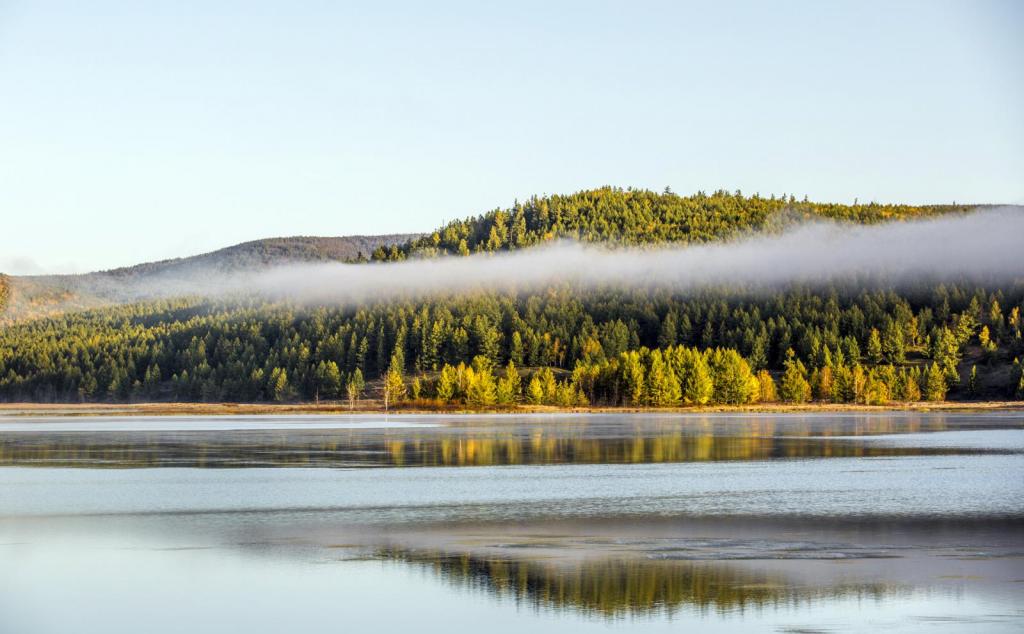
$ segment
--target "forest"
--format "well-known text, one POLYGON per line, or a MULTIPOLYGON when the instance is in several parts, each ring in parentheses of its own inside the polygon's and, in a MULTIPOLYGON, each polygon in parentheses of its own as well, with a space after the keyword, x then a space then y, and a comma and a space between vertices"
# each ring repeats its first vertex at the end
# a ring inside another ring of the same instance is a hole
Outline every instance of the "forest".
MULTIPOLYGON (((770 293, 742 288, 706 288, 683 293, 653 288, 579 288, 568 283, 518 292, 477 292, 345 305, 313 306, 254 298, 182 298, 134 303, 17 322, 0 327, 0 400, 49 402, 138 401, 339 401, 351 405, 370 397, 389 407, 406 404, 500 408, 520 405, 665 407, 768 402, 881 404, 891 402, 1024 398, 1022 319, 1024 282, 928 281, 898 286, 867 279, 816 285, 793 284, 770 293)), ((433 233, 375 251, 374 260, 434 257, 519 248, 562 237, 617 244, 699 243, 777 229, 814 215, 847 223, 873 223, 968 211, 957 206, 834 205, 720 192, 691 196, 609 188, 538 199, 446 225, 433 233)))
POLYGON ((410 240, 403 244, 378 247, 373 254, 373 260, 398 260, 410 257, 428 257, 445 254, 458 255, 524 248, 557 239, 625 245, 692 244, 735 238, 747 234, 777 231, 797 223, 815 219, 862 224, 873 224, 893 220, 904 220, 970 211, 976 207, 961 205, 910 206, 872 203, 847 205, 798 201, 793 195, 745 196, 740 192, 717 191, 710 195, 700 192, 691 196, 680 196, 667 189, 661 193, 644 190, 606 187, 572 194, 530 198, 507 209, 497 209, 481 215, 451 222, 427 235, 410 240))

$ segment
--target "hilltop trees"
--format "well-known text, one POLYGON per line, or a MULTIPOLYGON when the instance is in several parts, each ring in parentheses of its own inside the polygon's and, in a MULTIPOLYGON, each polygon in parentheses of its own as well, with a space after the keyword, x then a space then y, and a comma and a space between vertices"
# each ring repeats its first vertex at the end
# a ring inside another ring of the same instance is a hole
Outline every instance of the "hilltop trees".
MULTIPOLYGON (((967 210, 963 206, 847 205, 799 202, 792 196, 745 196, 739 192, 717 191, 711 194, 700 192, 691 196, 680 196, 669 191, 661 192, 606 187, 572 194, 534 197, 505 209, 497 209, 479 216, 454 221, 424 237, 412 240, 396 249, 379 248, 373 253, 376 260, 400 260, 411 256, 430 257, 442 254, 466 256, 471 253, 518 249, 561 238, 620 244, 679 243, 701 243, 736 235, 742 231, 772 230, 799 219, 818 218, 858 223, 874 223, 897 218, 913 218, 967 210)), ((666 330, 664 339, 656 343, 662 348, 674 344, 670 330, 666 330)))

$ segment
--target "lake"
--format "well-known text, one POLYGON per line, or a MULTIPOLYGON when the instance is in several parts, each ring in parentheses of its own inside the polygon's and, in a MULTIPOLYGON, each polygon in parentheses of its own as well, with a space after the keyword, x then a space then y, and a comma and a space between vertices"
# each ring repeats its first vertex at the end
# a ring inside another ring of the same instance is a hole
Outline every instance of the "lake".
POLYGON ((0 632, 445 631, 829 631, 1022 631, 1024 620, 1024 412, 942 413, 881 412, 800 414, 561 414, 557 415, 73 417, 28 415, 0 417, 0 632))

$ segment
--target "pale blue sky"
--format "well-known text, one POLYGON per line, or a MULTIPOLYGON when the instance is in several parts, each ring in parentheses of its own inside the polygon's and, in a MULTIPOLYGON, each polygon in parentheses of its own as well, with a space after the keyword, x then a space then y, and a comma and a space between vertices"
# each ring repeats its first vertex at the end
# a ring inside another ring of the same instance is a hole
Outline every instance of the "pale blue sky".
POLYGON ((1024 2, 620 2, 411 3, 265 2, 66 2, 0 0, 0 270, 11 272, 89 270, 200 252, 259 237, 419 231, 537 194, 559 193, 608 184, 690 192, 722 188, 803 195, 822 200, 1024 203, 1024 2))

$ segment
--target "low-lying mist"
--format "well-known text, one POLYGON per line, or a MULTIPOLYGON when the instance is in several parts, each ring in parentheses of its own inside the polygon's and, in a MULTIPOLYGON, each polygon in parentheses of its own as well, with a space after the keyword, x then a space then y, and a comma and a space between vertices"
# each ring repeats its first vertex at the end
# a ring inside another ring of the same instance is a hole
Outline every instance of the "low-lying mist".
POLYGON ((479 290, 522 291, 563 283, 585 287, 659 287, 679 292, 704 287, 736 286, 749 290, 769 290, 792 283, 823 284, 860 276, 898 285, 926 279, 930 281, 977 279, 1007 283, 1024 279, 1024 208, 1005 207, 937 219, 866 226, 816 222, 799 226, 777 235, 764 235, 733 242, 684 247, 612 248, 563 241, 514 252, 365 264, 322 263, 286 265, 256 272, 230 274, 214 273, 192 274, 186 278, 164 275, 131 282, 136 287, 120 289, 133 298, 190 295, 224 296, 253 295, 315 303, 344 303, 479 290))

